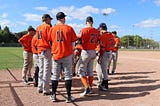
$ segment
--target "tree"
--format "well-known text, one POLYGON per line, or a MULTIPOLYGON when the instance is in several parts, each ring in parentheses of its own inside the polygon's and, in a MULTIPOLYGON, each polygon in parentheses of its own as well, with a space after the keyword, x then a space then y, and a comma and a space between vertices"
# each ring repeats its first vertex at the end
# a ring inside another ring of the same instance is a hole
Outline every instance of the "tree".
POLYGON ((9 33, 10 32, 9 27, 5 26, 4 29, 5 32, 9 33))
POLYGON ((151 39, 145 39, 138 35, 132 36, 134 35, 126 35, 120 38, 121 42, 121 47, 124 46, 122 47, 129 48, 137 48, 152 49, 159 48, 159 43, 151 39))

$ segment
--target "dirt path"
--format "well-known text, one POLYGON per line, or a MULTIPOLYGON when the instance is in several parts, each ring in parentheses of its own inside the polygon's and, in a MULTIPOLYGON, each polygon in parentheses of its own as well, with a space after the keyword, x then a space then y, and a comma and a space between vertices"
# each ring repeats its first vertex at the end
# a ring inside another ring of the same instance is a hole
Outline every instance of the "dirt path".
POLYGON ((49 98, 49 96, 44 96, 38 93, 35 87, 33 87, 33 84, 27 85, 29 86, 24 85, 21 81, 21 71, 19 70, 11 70, 11 69, 4 71, 0 71, 0 106, 56 106, 86 106, 90 105, 95 106, 159 106, 160 102, 160 52, 151 52, 129 51, 131 52, 124 51, 120 51, 119 54, 118 66, 115 75, 109 75, 110 80, 109 83, 109 91, 106 93, 99 91, 98 90, 96 84, 97 80, 96 79, 96 74, 95 72, 95 77, 93 91, 94 89, 95 94, 85 97, 81 98, 79 94, 83 91, 81 88, 81 83, 79 79, 77 77, 73 79, 72 96, 76 97, 76 101, 73 103, 66 104, 65 101, 66 96, 64 83, 62 80, 59 84, 58 89, 58 93, 57 98, 61 100, 60 101, 56 103, 52 103, 49 98))

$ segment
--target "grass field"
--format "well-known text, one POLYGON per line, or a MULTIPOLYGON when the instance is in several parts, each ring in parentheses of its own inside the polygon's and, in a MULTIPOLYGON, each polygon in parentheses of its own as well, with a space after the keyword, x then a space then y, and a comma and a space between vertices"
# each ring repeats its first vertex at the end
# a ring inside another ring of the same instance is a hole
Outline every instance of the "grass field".
POLYGON ((23 52, 21 47, 0 47, 0 70, 6 70, 6 68, 14 69, 18 69, 22 67, 23 61, 23 57, 22 52, 23 52))
MULTIPOLYGON (((22 53, 23 51, 21 47, 0 47, 0 70, 6 70, 6 68, 13 69, 18 69, 22 68, 23 62, 23 57, 22 53)), ((131 50, 132 49, 126 51, 153 51, 153 50, 139 50, 133 49, 131 50)), ((125 51, 127 50, 125 49, 123 50, 122 48, 121 51, 125 51)), ((159 50, 155 50, 154 51, 158 51, 159 50)))

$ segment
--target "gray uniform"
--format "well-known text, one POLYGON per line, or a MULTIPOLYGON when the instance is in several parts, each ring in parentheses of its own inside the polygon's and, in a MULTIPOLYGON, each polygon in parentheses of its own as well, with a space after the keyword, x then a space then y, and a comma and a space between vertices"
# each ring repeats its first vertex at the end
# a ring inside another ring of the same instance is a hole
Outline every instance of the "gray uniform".
POLYGON ((98 80, 98 85, 101 85, 103 80, 104 78, 104 80, 108 80, 108 76, 107 69, 108 64, 111 57, 111 52, 106 52, 102 55, 100 64, 98 63, 96 64, 96 68, 98 80))
POLYGON ((43 91, 43 93, 50 92, 49 89, 49 84, 51 72, 51 49, 46 49, 48 50, 42 51, 39 55, 39 69, 40 67, 39 74, 38 85, 38 89, 39 91, 43 91))
POLYGON ((81 55, 79 61, 79 66, 78 64, 79 69, 78 67, 78 72, 80 76, 80 77, 87 76, 93 76, 93 66, 94 60, 96 57, 96 51, 94 50, 82 50, 81 55))

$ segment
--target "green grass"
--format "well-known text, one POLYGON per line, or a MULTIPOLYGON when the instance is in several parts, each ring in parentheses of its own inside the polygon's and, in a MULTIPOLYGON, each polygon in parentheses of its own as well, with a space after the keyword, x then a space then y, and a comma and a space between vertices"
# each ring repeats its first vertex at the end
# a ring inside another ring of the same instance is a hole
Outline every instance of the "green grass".
POLYGON ((22 68, 23 62, 23 53, 22 55, 23 51, 21 47, 0 47, 0 70, 6 70, 6 68, 15 69, 17 69, 22 68))

